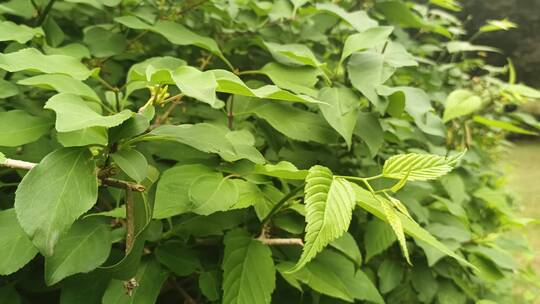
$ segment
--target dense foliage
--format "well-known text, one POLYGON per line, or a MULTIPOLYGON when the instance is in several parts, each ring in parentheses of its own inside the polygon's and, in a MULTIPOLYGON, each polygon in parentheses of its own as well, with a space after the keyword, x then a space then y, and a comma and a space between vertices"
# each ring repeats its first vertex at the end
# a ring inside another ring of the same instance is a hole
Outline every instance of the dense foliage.
MULTIPOLYGON (((517 82, 511 60, 505 68, 487 65, 482 58, 498 49, 459 40, 467 34, 452 12, 461 9, 455 0, 431 0, 428 4, 409 1, 337 1, 275 0, 187 0, 12 0, 1 4, 0 107, 0 297, 6 303, 179 303, 312 303, 511 303, 519 286, 518 304, 532 300, 539 289, 537 276, 526 266, 529 249, 518 229, 533 220, 514 216, 516 205, 504 188, 504 178, 492 168, 508 132, 536 135, 540 123, 529 115, 512 111, 518 103, 540 98, 540 92, 517 82)), ((514 26, 506 21, 492 21, 478 30, 483 36, 514 26)))

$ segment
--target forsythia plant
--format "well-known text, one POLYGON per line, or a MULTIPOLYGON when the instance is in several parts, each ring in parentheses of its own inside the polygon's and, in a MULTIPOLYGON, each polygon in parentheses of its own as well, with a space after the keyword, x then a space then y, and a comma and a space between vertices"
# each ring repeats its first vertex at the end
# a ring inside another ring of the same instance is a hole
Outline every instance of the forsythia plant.
MULTIPOLYGON (((497 49, 473 44, 452 12, 461 10, 455 0, 406 1, 206 0, 10 0, 0 5, 0 303, 218 303, 233 304, 296 303, 507 303, 534 300, 539 280, 526 264, 531 251, 517 230, 533 220, 514 216, 515 202, 505 191, 501 175, 492 169, 507 132, 536 135, 540 124, 533 116, 506 110, 525 101, 540 98, 540 92, 517 82, 511 60, 506 67, 489 66, 483 59, 489 53, 500 56, 497 49), (522 296, 514 296, 515 285, 520 285, 522 296)), ((506 20, 490 22, 472 37, 516 26, 506 20)))

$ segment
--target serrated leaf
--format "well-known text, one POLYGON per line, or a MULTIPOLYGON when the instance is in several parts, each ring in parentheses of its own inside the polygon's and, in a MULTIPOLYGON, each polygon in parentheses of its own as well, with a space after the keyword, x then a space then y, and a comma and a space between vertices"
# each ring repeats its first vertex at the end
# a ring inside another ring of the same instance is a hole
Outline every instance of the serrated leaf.
POLYGON ((247 232, 237 229, 227 233, 224 239, 225 249, 225 253, 222 264, 223 274, 223 294, 222 303, 227 304, 267 304, 271 303, 271 295, 275 287, 275 268, 270 249, 259 241, 252 238, 247 232))
MULTIPOLYGON (((14 209, 8 209, 0 211, 0 248, 4 248, 0 252, 0 275, 4 276, 15 272, 32 260, 38 251, 31 242, 26 234, 20 226, 17 220, 16 214, 14 209)), ((1 154, 0 152, 0 163, 3 163, 1 154)))
POLYGON ((56 247, 53 255, 45 258, 45 281, 47 285, 52 285, 71 275, 78 273, 85 273, 93 270, 103 263, 107 258, 111 249, 111 236, 110 231, 105 222, 96 218, 88 218, 74 224, 68 232, 60 238, 56 247))
POLYGON ((145 156, 137 150, 133 149, 124 149, 114 153, 110 155, 113 160, 123 172, 135 181, 139 182, 143 181, 146 177, 148 169, 148 163, 145 156))
POLYGON ((435 179, 446 174, 452 170, 454 165, 460 159, 447 158, 443 156, 428 154, 409 153, 392 156, 384 163, 382 174, 385 177, 402 180, 406 176, 409 181, 428 180, 435 179))
POLYGON ((96 203, 98 186, 95 163, 91 158, 90 152, 84 148, 62 148, 49 154, 23 178, 16 192, 15 201, 15 209, 21 226, 31 239, 34 244, 44 255, 49 256, 54 253, 54 249, 61 235, 67 231, 75 220, 87 211, 96 203))
POLYGON ((407 262, 412 265, 410 260, 404 232, 403 227, 401 220, 391 204, 385 200, 380 200, 377 196, 373 196, 378 200, 385 215, 387 221, 392 228, 400 246, 402 252, 407 262))
POLYGON ((87 85, 83 82, 70 76, 61 74, 49 74, 45 75, 39 75, 32 77, 23 79, 18 81, 17 84, 22 85, 40 87, 38 88, 50 89, 54 90, 60 93, 69 93, 81 96, 94 101, 100 102, 100 99, 94 91, 87 85))
POLYGON ((20 110, 12 110, 5 112, 0 112, 0 146, 15 147, 36 141, 50 130, 51 125, 51 121, 45 117, 40 117, 31 115, 24 111, 20 110))
POLYGON ((27 42, 36 36, 40 36, 44 35, 42 28, 32 28, 27 26, 23 24, 17 24, 10 21, 4 21, 0 23, 0 41, 15 41, 19 43, 23 44, 27 42))
MULTIPOLYGON (((434 237, 426 230, 421 227, 415 222, 404 215, 398 214, 403 227, 404 232, 414 238, 422 241, 441 252, 455 259, 464 265, 471 266, 471 264, 449 249, 434 237)), ((351 184, 355 192, 358 205, 363 209, 374 215, 380 219, 387 221, 384 211, 381 210, 379 200, 385 200, 385 198, 379 196, 377 200, 372 193, 364 189, 357 185, 351 184)))
POLYGON ((306 178, 305 194, 306 216, 306 220, 307 224, 306 229, 305 244, 300 259, 295 266, 290 272, 294 272, 300 269, 311 260, 325 247, 331 242, 337 239, 347 231, 352 217, 352 211, 355 205, 355 195, 351 186, 347 181, 341 178, 334 177, 332 173, 328 168, 317 165, 311 168, 306 178))
POLYGON ((487 32, 498 31, 502 30, 507 31, 514 28, 517 28, 518 26, 516 23, 512 22, 505 18, 506 19, 496 20, 487 20, 485 25, 482 26, 479 30, 479 32, 483 33, 487 32))
POLYGON ((443 116, 443 122, 447 122, 455 118, 468 115, 474 112, 479 109, 482 105, 482 101, 480 97, 468 90, 462 89, 458 89, 449 94, 446 100, 445 105, 445 110, 443 116))
POLYGON ((50 98, 45 105, 44 109, 50 109, 56 112, 56 129, 60 132, 67 132, 79 130, 90 127, 104 127, 109 128, 120 125, 124 121, 130 118, 134 114, 129 110, 125 110, 119 113, 109 116, 103 116, 96 112, 82 99, 77 95, 66 93, 60 93, 50 98))
POLYGON ((76 79, 83 80, 89 77, 92 72, 76 58, 70 56, 60 55, 45 55, 36 49, 32 48, 27 48, 12 53, 0 54, 0 68, 10 72, 15 72, 27 70, 36 70, 43 73, 50 74, 64 74, 69 75, 76 79))

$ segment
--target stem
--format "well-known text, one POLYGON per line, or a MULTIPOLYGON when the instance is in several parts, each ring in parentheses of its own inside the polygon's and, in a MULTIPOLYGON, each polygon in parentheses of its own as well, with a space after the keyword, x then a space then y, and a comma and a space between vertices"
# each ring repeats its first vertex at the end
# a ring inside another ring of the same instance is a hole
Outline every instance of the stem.
POLYGON ((14 169, 18 169, 29 170, 36 166, 38 164, 29 162, 18 160, 11 159, 7 158, 3 164, 0 164, 0 166, 2 166, 14 169))
POLYGON ((49 2, 43 11, 39 16, 39 18, 36 25, 39 26, 41 26, 45 20, 46 17, 52 8, 53 5, 56 0, 50 0, 49 2))
POLYGON ((269 245, 295 245, 304 246, 304 241, 300 238, 268 238, 260 237, 256 239, 260 241, 264 244, 269 245))
POLYGON ((228 105, 227 120, 228 118, 228 127, 231 131, 233 128, 234 118, 234 114, 233 110, 234 106, 234 95, 231 95, 228 105))
POLYGON ((295 195, 297 194, 299 190, 303 189, 305 183, 302 183, 301 185, 295 188, 285 196, 275 205, 264 219, 262 222, 262 227, 265 227, 276 213, 280 211, 281 207, 290 199, 295 195))

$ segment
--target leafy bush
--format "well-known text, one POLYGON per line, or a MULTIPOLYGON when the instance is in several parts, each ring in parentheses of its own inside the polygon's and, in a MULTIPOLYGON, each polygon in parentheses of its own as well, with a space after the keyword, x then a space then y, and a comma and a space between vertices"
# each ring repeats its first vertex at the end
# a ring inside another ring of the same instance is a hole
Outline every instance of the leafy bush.
MULTIPOLYGON (((516 104, 540 97, 540 92, 516 82, 513 66, 495 67, 483 63, 483 54, 498 50, 459 40, 464 33, 461 23, 449 12, 460 9, 455 1, 431 0, 429 6, 406 1, 349 2, 267 1, 68 0, 64 1, 12 0, 0 5, 4 20, 0 24, 2 87, 0 107, 1 185, 0 210, 0 297, 10 303, 177 303, 180 297, 187 303, 341 303, 345 302, 408 303, 511 303, 514 285, 529 281, 535 289, 535 274, 515 259, 516 253, 528 253, 526 241, 514 230, 532 221, 514 215, 515 203, 505 190, 502 176, 492 168, 507 132, 535 134, 540 125, 532 116, 508 111, 516 104)), ((480 29, 484 32, 505 29, 504 23, 496 22, 480 29)), ((528 301, 536 290, 532 288, 517 301, 528 301)))

